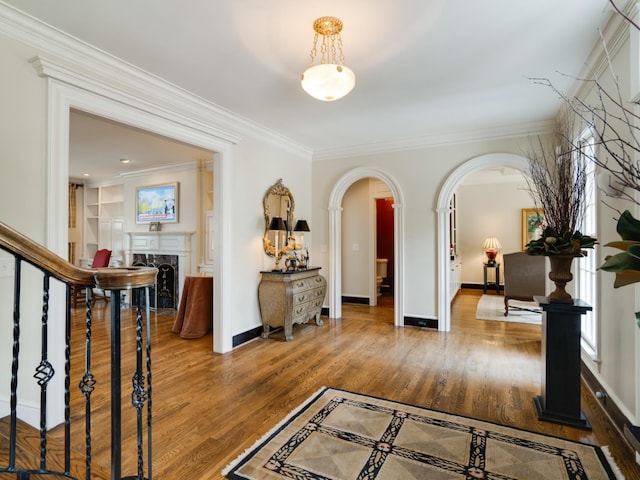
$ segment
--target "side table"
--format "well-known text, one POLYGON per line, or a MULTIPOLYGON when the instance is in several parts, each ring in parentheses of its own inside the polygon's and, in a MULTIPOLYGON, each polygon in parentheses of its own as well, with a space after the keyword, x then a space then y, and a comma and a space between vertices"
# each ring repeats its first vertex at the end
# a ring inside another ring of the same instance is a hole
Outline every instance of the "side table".
POLYGON ((498 295, 500 295, 500 263, 488 264, 490 263, 484 263, 484 286, 483 291, 486 295, 488 286, 495 286, 498 295), (495 283, 488 283, 487 273, 489 269, 495 269, 495 283))

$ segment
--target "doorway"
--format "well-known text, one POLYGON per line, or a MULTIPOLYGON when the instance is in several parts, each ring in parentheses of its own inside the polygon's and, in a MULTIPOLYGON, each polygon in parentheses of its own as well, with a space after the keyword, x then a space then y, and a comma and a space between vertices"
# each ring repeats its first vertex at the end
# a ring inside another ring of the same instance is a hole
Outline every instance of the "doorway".
MULTIPOLYGON (((394 256, 394 286, 393 290, 394 322, 396 326, 404 326, 404 304, 403 265, 404 247, 403 226, 404 222, 403 201, 403 195, 396 181, 387 173, 379 169, 371 167, 359 167, 348 172, 337 182, 332 191, 329 200, 329 256, 330 260, 329 279, 329 317, 334 318, 340 318, 342 314, 343 276, 343 251, 345 256, 351 253, 347 248, 343 248, 343 201, 346 193, 352 185, 361 180, 370 178, 381 182, 386 185, 394 199, 393 210, 394 256)), ((369 289, 369 298, 375 294, 375 260, 373 250, 369 256, 369 266, 367 274, 369 289)), ((375 230, 371 227, 367 245, 373 245, 375 241, 375 230)), ((373 226, 374 204, 371 199, 370 216, 369 222, 373 226)), ((360 246, 356 242, 356 252, 360 246)), ((350 247, 353 252, 353 242, 350 247)))
POLYGON ((342 257, 342 301, 346 303, 360 304, 376 307, 383 294, 386 305, 393 305, 393 287, 395 258, 394 253, 394 200, 391 192, 385 183, 375 178, 367 177, 354 182, 345 193, 342 204, 342 251, 346 253, 342 257))
POLYGON ((77 213, 79 232, 76 236, 76 264, 89 263, 98 248, 105 248, 112 251, 112 261, 115 266, 128 264, 125 252, 127 232, 147 230, 149 225, 137 225, 133 217, 136 187, 175 183, 179 195, 176 222, 163 224, 162 231, 195 231, 195 240, 190 255, 196 262, 189 262, 185 274, 194 275, 200 266, 213 263, 207 256, 205 236, 207 232, 206 214, 213 209, 213 152, 111 120, 74 109, 70 112, 69 141, 69 180, 80 184, 77 213))
MULTIPOLYGON (((125 104, 116 92, 110 97, 49 78, 49 103, 48 120, 50 135, 47 216, 48 220, 47 243, 49 248, 62 256, 67 255, 67 201, 69 142, 69 122, 71 109, 75 109, 118 122, 208 150, 217 152, 213 162, 216 205, 230 205, 230 171, 232 137, 227 140, 222 132, 203 131, 201 122, 185 117, 176 107, 176 114, 167 116, 161 108, 149 107, 148 103, 136 96, 128 96, 125 104)), ((227 312, 230 308, 230 293, 224 282, 214 282, 214 312, 213 319, 214 341, 213 350, 221 354, 233 348, 231 326, 226 324, 232 316, 227 312)), ((227 243, 221 240, 230 238, 228 210, 223 207, 214 218, 214 243, 216 247, 214 254, 214 275, 221 279, 221 271, 231 271, 229 256, 224 254, 227 243)), ((54 307, 59 309, 58 315, 63 318, 64 304, 54 307)), ((57 73, 55 69, 50 72, 40 72, 44 76, 57 73)), ((60 292, 59 297, 64 299, 64 293, 60 292)))
POLYGON ((437 199, 438 233, 438 331, 451 331, 451 298, 449 285, 451 280, 450 263, 450 248, 451 244, 450 233, 450 202, 458 186, 467 175, 481 170, 503 166, 515 169, 527 175, 528 169, 528 161, 525 157, 513 154, 503 153, 496 153, 476 157, 466 162, 459 167, 447 178, 440 191, 437 199))

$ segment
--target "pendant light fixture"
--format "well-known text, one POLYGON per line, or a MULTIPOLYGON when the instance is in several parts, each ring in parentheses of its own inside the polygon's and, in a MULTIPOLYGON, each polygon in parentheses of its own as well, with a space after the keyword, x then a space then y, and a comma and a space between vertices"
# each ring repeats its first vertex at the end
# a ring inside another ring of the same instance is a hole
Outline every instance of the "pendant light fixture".
POLYGON ((345 66, 345 62, 340 33, 343 27, 342 21, 335 17, 320 17, 313 24, 315 34, 313 46, 310 53, 311 61, 307 70, 303 73, 301 81, 302 87, 308 94, 317 99, 325 101, 332 101, 341 98, 350 92, 355 84, 355 76, 352 70, 345 66), (315 60, 319 54, 319 64, 314 64, 315 60))

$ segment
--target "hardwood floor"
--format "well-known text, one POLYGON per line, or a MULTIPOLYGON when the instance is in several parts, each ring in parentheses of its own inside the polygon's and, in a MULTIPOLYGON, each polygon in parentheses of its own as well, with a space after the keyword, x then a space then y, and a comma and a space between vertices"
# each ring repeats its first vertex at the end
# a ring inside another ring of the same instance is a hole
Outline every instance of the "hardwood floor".
MULTIPOLYGON (((470 290, 459 293, 452 306, 452 332, 446 333, 415 327, 397 328, 393 326, 393 306, 386 298, 378 309, 360 305, 344 305, 342 320, 325 319, 325 325, 319 327, 312 323, 295 327, 293 341, 285 342, 279 332, 267 340, 257 339, 225 355, 212 354, 212 335, 197 340, 184 340, 171 332, 174 316, 153 315, 153 477, 160 479, 220 479, 222 469, 275 425, 290 411, 324 385, 390 399, 598 445, 608 445, 627 479, 640 478, 640 471, 634 461, 634 454, 607 420, 595 400, 583 389, 583 409, 594 428, 590 432, 538 421, 532 399, 540 393, 540 326, 475 320, 475 307, 481 292, 470 290)), ((93 459, 108 470, 110 460, 108 395, 109 363, 108 308, 98 305, 94 311, 93 373, 99 381, 94 396, 94 434, 93 459)), ((84 365, 83 309, 79 309, 74 318, 72 355, 73 373, 77 378, 84 365)), ((130 318, 122 321, 123 358, 132 359, 134 330, 130 318)), ((134 475, 135 467, 133 437, 125 438, 123 475, 134 475)), ((72 402, 74 421, 83 415, 82 397, 75 387, 72 402)), ((74 441, 82 442, 84 424, 78 421, 72 432, 74 441)), ((129 390, 132 365, 124 365, 123 386, 129 390)), ((133 414, 123 422, 123 431, 133 434, 135 427, 133 414)), ((123 396, 123 405, 130 405, 127 391, 123 396)))

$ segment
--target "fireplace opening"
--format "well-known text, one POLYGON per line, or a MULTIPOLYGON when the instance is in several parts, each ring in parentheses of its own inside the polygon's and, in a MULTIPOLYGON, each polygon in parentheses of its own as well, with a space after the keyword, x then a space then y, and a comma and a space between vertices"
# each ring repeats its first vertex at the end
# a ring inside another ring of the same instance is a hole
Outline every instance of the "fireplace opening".
MULTIPOLYGON (((178 256, 172 255, 139 254, 133 253, 133 266, 143 266, 156 267, 158 271, 155 284, 149 288, 149 306, 151 310, 166 309, 177 310, 178 304, 178 256)), ((134 306, 136 301, 134 298, 134 306)))

